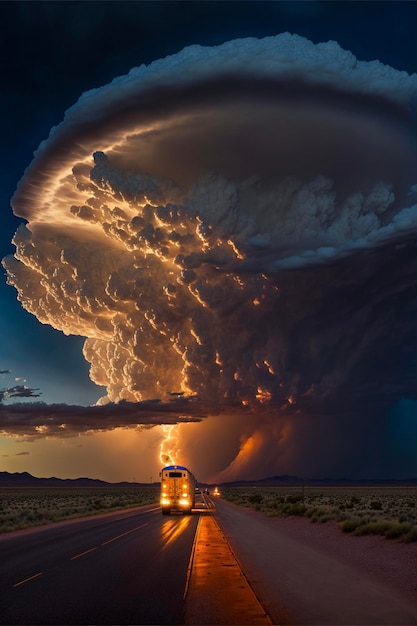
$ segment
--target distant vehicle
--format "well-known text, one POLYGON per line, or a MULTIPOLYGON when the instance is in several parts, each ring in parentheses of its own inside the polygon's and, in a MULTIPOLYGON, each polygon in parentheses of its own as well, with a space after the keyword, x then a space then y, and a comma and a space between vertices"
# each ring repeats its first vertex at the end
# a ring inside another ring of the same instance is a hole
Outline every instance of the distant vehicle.
POLYGON ((195 489, 195 493, 198 494, 202 493, 201 492, 201 491, 197 486, 195 489))
POLYGON ((193 475, 187 468, 177 465, 171 465, 163 468, 160 473, 161 479, 161 492, 160 503, 163 515, 168 515, 173 511, 181 511, 185 514, 191 514, 192 509, 195 505, 195 487, 196 481, 193 475))
POLYGON ((220 496, 220 492, 218 488, 219 487, 215 487, 213 491, 213 496, 220 496))

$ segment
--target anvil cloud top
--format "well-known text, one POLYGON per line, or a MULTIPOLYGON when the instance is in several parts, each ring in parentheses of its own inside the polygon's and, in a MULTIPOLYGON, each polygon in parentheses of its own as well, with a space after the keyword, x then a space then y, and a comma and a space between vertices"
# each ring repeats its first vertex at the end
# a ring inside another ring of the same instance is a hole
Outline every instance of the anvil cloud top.
MULTIPOLYGON (((192 46, 175 55, 135 69, 103 87, 85 93, 39 147, 13 198, 14 213, 29 222, 15 233, 16 254, 2 261, 24 307, 41 321, 70 334, 85 336, 84 356, 91 364, 91 379, 108 389, 101 403, 142 402, 155 397, 165 402, 173 391, 182 394, 182 411, 198 402, 199 415, 220 415, 219 429, 235 429, 242 442, 228 468, 216 467, 227 478, 284 470, 290 463, 306 472, 344 466, 354 450, 363 471, 376 469, 384 416, 392 402, 415 391, 415 378, 403 375, 410 349, 417 348, 415 287, 417 218, 415 104, 417 77, 376 62, 361 62, 334 42, 316 44, 288 33, 274 37, 236 40, 211 48, 192 46), (317 442, 330 429, 335 433, 334 446, 325 449, 317 442), (400 365, 394 374, 392 360, 400 365)), ((55 429, 52 419, 44 432, 65 435, 65 428, 55 429)), ((186 444, 186 425, 180 431, 186 444)), ((91 430, 97 428, 97 412, 91 430)))

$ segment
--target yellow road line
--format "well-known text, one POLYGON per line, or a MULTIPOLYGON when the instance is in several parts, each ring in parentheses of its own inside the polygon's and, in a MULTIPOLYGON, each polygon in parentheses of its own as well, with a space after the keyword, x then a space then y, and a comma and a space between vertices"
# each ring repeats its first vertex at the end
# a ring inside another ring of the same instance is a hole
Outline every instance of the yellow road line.
POLYGON ((44 572, 40 572, 36 574, 21 581, 15 584, 13 584, 13 587, 17 587, 23 584, 40 576, 44 572))
POLYGON ((148 525, 148 523, 145 523, 126 532, 114 537, 113 538, 102 543, 101 546, 107 545, 108 544, 118 539, 144 527, 148 525))
POLYGON ((83 556, 96 550, 97 550, 97 547, 94 547, 79 554, 71 558, 70 560, 74 560, 79 558, 83 556))

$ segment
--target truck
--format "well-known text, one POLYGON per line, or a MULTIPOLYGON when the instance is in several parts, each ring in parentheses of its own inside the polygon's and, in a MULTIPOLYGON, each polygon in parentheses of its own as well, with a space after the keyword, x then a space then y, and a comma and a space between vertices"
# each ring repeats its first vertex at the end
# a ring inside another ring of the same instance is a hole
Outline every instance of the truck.
POLYGON ((178 511, 190 515, 195 504, 195 490, 196 480, 192 473, 185 467, 178 465, 171 465, 163 468, 160 473, 161 481, 161 489, 160 504, 163 515, 170 515, 171 511, 178 511))

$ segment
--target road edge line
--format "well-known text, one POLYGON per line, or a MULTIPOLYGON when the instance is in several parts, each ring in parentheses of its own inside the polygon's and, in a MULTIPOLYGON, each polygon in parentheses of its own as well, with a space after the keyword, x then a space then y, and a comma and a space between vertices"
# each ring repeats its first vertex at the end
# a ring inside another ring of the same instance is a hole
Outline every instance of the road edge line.
POLYGON ((38 577, 44 573, 42 572, 40 572, 19 582, 12 585, 13 587, 14 588, 15 588, 25 583, 38 577))

